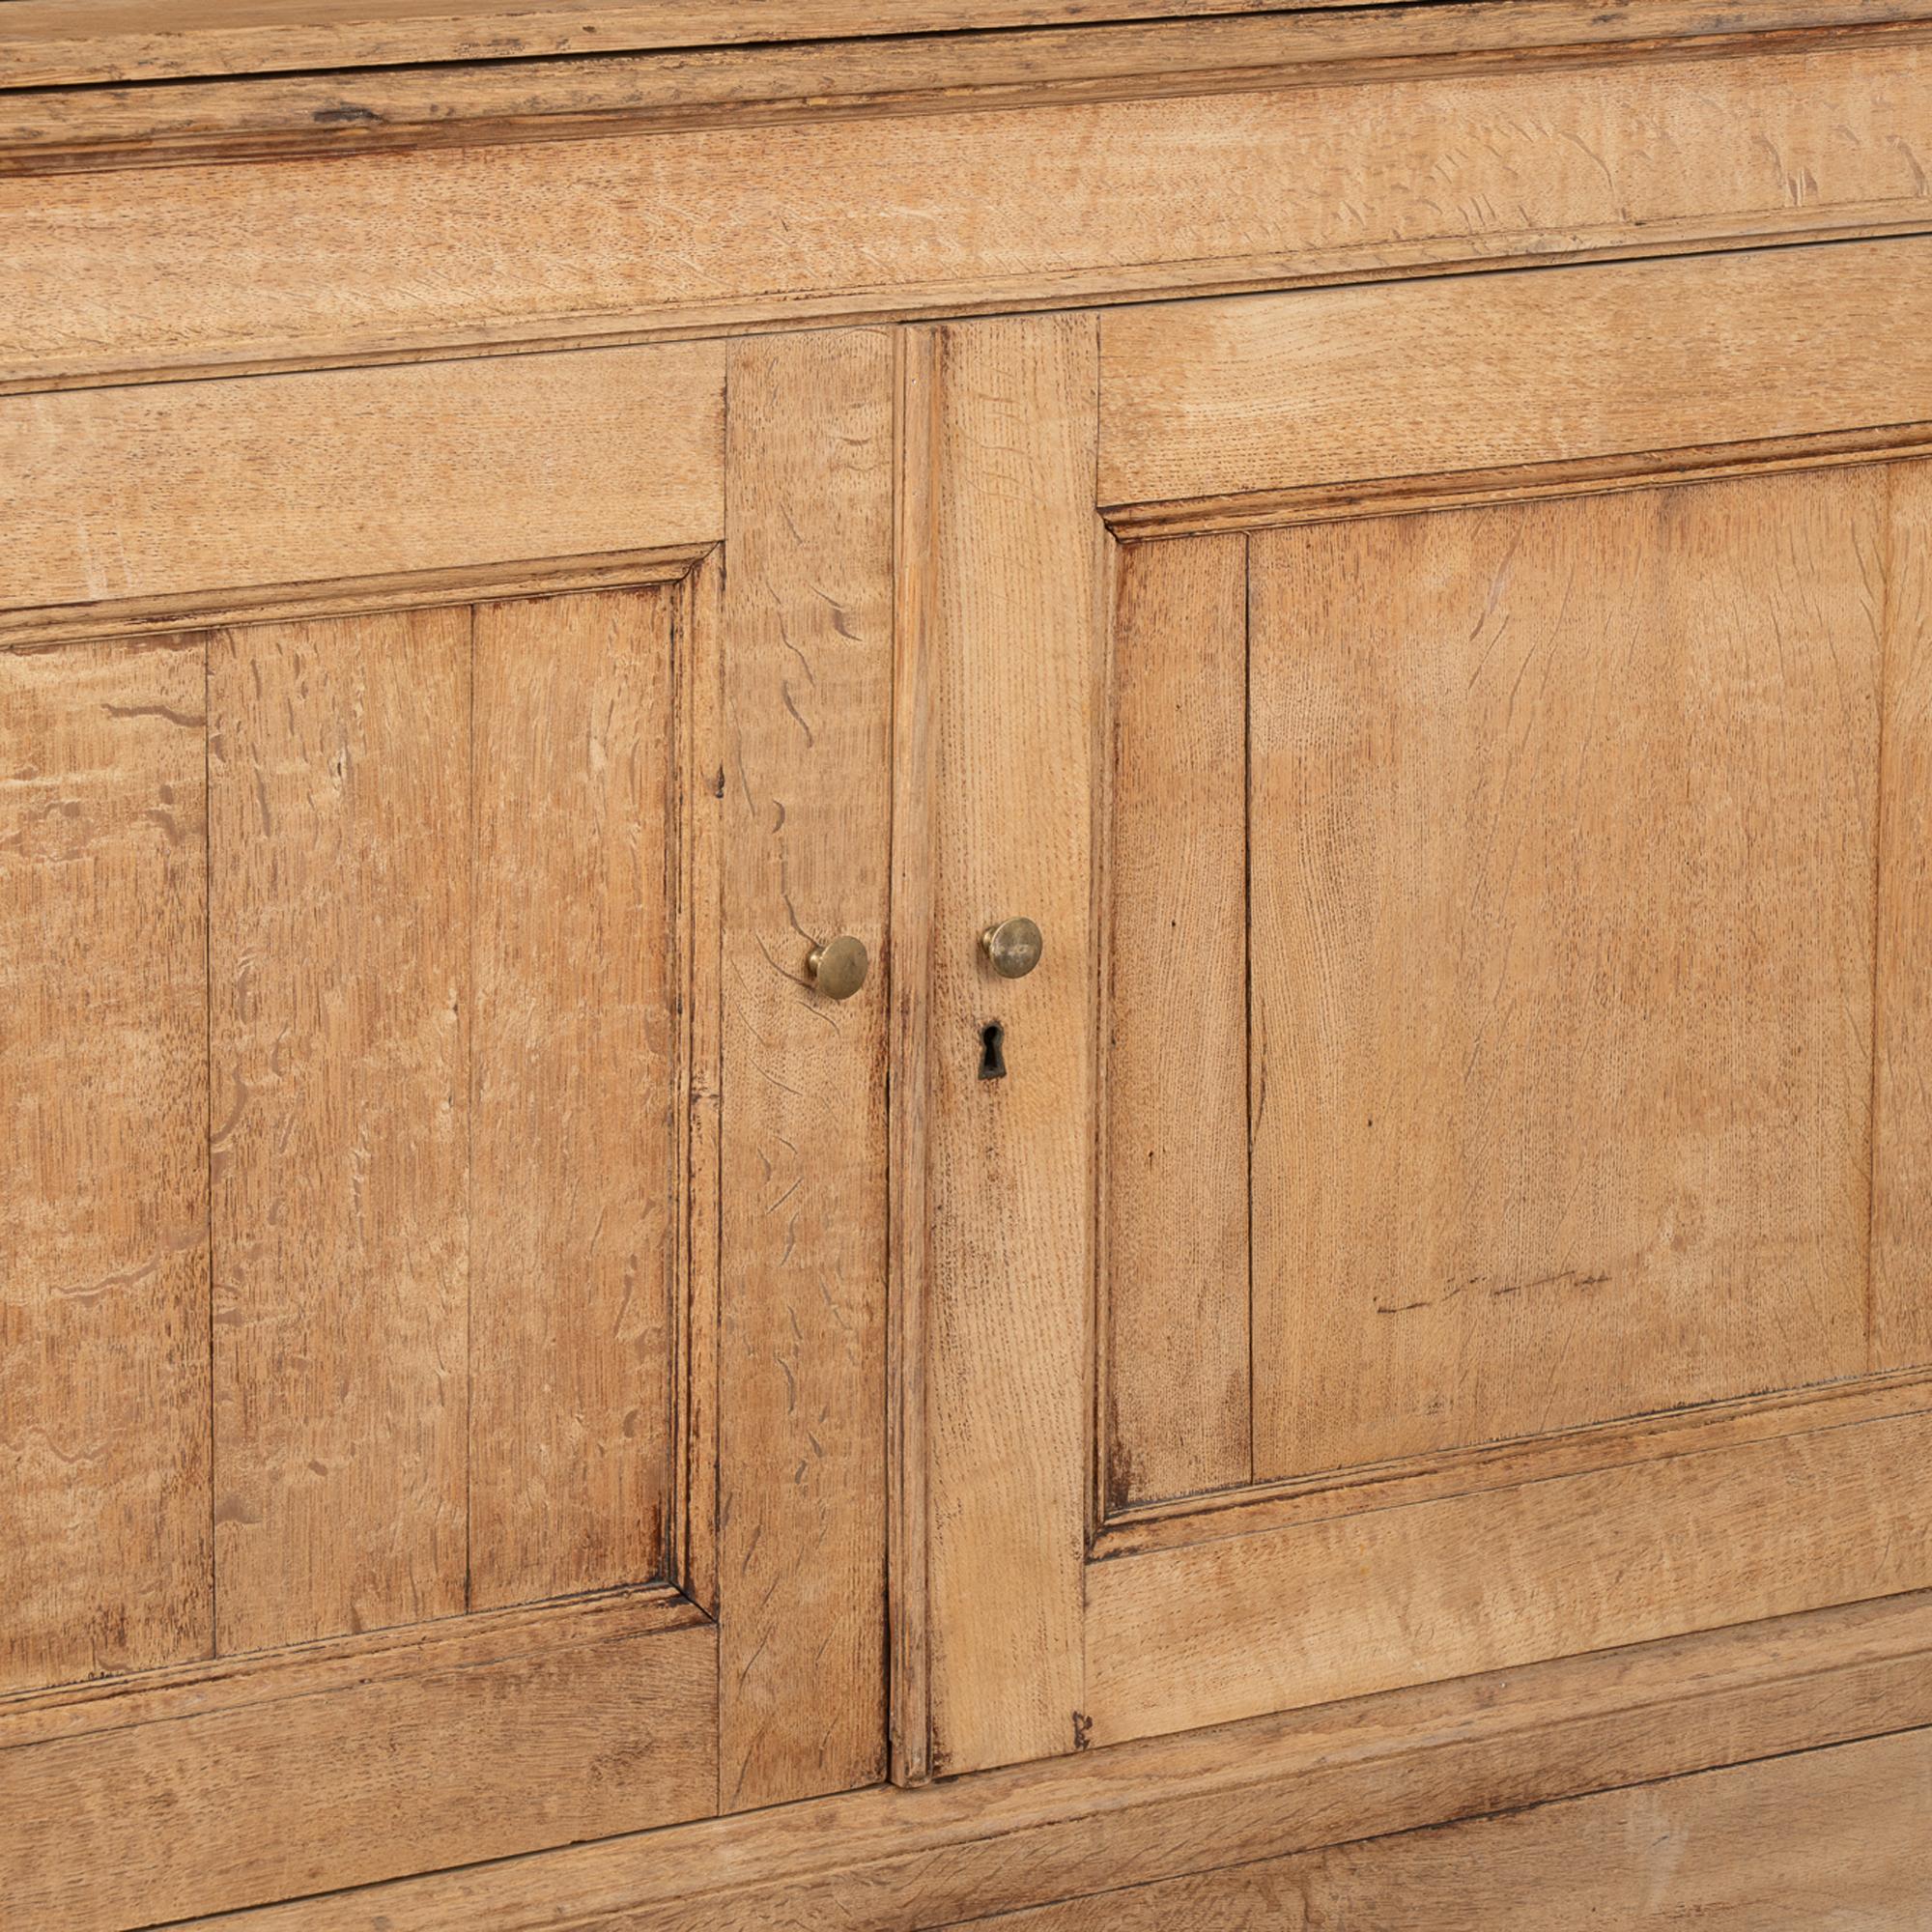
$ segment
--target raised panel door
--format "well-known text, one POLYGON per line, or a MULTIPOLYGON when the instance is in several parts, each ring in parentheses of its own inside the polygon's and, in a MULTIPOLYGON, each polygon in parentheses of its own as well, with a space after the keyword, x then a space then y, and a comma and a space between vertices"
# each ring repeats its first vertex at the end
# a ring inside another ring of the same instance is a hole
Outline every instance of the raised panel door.
POLYGON ((1932 1581, 1932 1372, 1924 1319, 1932 1274, 1914 1181, 1928 1122, 1912 1045, 1932 961, 1922 887, 1931 372, 1911 316, 1932 271, 1922 242, 1574 270, 951 327, 924 337, 924 710, 901 729, 932 767, 932 959, 899 1049, 925 1109, 897 1151, 928 1176, 929 1223, 899 1225, 908 1328, 924 1368, 904 1418, 923 1459, 902 1517, 925 1546, 923 1642, 899 1659, 906 1773, 980 1766, 1903 1590, 1932 1581), (984 922, 1037 916, 1046 952, 1033 976, 1002 981, 974 945, 984 922), (977 1078, 976 1044, 998 1024, 1006 1075, 977 1078))

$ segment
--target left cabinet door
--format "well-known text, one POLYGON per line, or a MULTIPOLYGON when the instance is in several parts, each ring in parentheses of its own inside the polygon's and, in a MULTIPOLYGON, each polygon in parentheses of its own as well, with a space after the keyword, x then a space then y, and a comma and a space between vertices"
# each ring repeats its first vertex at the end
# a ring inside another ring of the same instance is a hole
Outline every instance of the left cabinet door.
POLYGON ((888 867, 892 345, 861 330, 6 397, 0 412, 0 1887, 14 1926, 105 1932, 863 1784, 883 1774, 883 976, 836 1005, 810 983, 811 946, 842 932, 880 952, 888 867))

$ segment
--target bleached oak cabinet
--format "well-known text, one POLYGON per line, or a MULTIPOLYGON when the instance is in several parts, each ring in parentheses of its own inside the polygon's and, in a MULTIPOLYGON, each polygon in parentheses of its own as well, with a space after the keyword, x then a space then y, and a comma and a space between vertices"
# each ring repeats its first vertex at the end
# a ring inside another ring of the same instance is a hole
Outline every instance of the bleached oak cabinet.
POLYGON ((537 1927, 1567 1927, 1924 1925, 1932 1906, 1932 15, 1885 0, 1380 6, 662 0, 439 12, 414 0, 102 8, 13 0, 0 33, 0 1896, 21 1932, 534 1932, 537 1927))

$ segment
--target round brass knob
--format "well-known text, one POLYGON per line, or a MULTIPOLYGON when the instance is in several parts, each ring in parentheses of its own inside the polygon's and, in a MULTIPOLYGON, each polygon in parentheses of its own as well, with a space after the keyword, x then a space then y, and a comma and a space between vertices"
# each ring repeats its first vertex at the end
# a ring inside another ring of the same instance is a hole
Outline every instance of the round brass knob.
POLYGON ((1037 923, 1024 916, 1002 920, 981 934, 981 945, 995 972, 1005 979, 1019 979, 1031 973, 1039 963, 1043 950, 1043 938, 1037 923))
POLYGON ((808 956, 808 967, 817 990, 835 1000, 843 1001, 857 993, 867 980, 869 962, 867 948, 857 937, 845 933, 814 948, 808 956))

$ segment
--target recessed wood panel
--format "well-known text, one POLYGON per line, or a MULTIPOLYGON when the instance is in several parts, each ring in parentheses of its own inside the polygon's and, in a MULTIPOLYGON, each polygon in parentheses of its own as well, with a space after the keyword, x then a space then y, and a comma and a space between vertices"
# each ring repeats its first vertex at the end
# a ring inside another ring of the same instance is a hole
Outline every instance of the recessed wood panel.
POLYGON ((669 833, 675 785, 673 586, 645 591, 508 602, 476 608, 469 783, 473 813, 469 1338, 469 1605, 480 1608, 647 1580, 662 1572, 671 1459, 671 1255, 681 1187, 675 1169, 675 844, 669 833))
POLYGON ((461 1612, 466 1601, 467 1327, 469 1280, 469 613, 460 609, 218 632, 210 645, 211 920, 216 1604, 219 1647, 225 1654, 461 1612))
POLYGON ((1870 570, 1888 532, 1888 470, 1867 469, 1279 532, 1251 540, 1255 1431, 1258 1474, 1292 1476, 1857 1374, 1865 1369, 1874 865, 1884 589, 1870 570))
POLYGON ((1114 1504, 1241 1485, 1250 1479, 1246 751, 1247 733, 1246 541, 1230 535, 1127 546, 1119 554, 1114 619, 1104 1055, 1107 1499, 1114 1504))
POLYGON ((189 637, 156 648, 105 644, 56 655, 0 655, 0 1692, 201 1657, 211 1646, 208 1357, 205 675, 202 639, 189 637))

